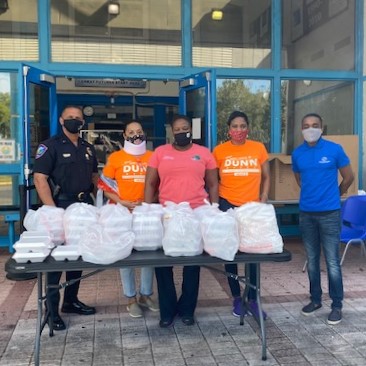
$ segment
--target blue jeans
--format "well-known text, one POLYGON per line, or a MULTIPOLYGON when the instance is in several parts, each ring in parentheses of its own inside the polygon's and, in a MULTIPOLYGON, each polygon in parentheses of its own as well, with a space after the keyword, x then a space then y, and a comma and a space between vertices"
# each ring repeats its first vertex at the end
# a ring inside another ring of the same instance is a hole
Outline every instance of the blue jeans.
MULTIPOLYGON (((121 268, 120 271, 124 295, 129 298, 134 297, 137 295, 135 283, 135 268, 121 268)), ((153 281, 154 267, 140 267, 141 274, 140 281, 140 295, 151 296, 153 292, 153 281)))
POLYGON ((337 210, 324 213, 318 213, 300 212, 299 219, 303 240, 308 262, 308 274, 310 285, 310 290, 311 300, 313 303, 320 304, 322 295, 320 272, 320 258, 321 248, 323 251, 327 267, 329 295, 332 300, 331 308, 342 308, 343 292, 343 285, 339 254, 340 234, 341 223, 340 218, 340 210, 337 210))

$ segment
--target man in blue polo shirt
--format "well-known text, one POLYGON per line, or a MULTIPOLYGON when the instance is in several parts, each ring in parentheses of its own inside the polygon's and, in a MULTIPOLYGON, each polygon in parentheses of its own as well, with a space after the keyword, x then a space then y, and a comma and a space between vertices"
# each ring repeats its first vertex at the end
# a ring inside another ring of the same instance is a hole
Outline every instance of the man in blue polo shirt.
POLYGON ((322 307, 321 299, 322 293, 320 274, 320 253, 322 248, 326 260, 330 298, 332 299, 331 310, 327 320, 328 324, 337 325, 342 318, 343 285, 339 254, 340 230, 340 196, 346 193, 354 178, 349 159, 340 145, 321 138, 323 121, 317 113, 311 113, 304 116, 302 120, 302 132, 305 142, 295 149, 292 155, 292 162, 296 180, 301 189, 299 206, 300 210, 299 218, 301 231, 308 262, 308 274, 310 285, 310 303, 302 308, 302 314, 307 316, 322 307), (338 186, 338 171, 340 172, 342 180, 338 186))

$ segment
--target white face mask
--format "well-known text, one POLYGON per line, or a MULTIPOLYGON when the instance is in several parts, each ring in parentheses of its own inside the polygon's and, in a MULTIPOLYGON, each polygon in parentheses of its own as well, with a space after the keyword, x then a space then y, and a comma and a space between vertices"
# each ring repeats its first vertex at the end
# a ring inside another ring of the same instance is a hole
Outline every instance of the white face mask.
POLYGON ((322 134, 322 129, 320 128, 315 128, 309 127, 311 128, 303 129, 302 132, 303 136, 305 141, 309 143, 315 142, 319 140, 319 139, 322 134))
POLYGON ((132 155, 136 156, 145 154, 146 150, 146 141, 144 141, 141 143, 137 145, 126 140, 124 142, 124 151, 129 154, 132 155))

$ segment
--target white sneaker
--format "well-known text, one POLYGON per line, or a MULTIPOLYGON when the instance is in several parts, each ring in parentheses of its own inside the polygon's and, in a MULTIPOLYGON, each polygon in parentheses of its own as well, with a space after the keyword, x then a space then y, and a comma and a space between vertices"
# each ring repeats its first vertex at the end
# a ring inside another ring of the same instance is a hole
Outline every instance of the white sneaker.
POLYGON ((138 299, 138 304, 143 307, 147 308, 152 311, 155 312, 159 311, 159 305, 149 296, 140 296, 139 301, 138 299))
POLYGON ((128 310, 130 316, 134 318, 138 318, 143 316, 143 312, 141 308, 140 307, 137 302, 133 302, 127 306, 127 310, 128 310))

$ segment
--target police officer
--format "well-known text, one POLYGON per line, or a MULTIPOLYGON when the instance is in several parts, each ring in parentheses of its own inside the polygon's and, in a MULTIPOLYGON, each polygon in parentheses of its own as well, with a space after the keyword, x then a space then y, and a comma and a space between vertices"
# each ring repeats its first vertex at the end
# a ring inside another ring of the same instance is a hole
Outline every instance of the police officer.
MULTIPOLYGON (((38 146, 34 167, 34 181, 37 192, 43 204, 60 207, 65 209, 70 205, 76 202, 94 203, 90 195, 97 188, 98 173, 96 156, 94 147, 79 137, 79 132, 84 123, 83 114, 80 108, 75 106, 66 106, 59 119, 62 129, 62 133, 43 142, 38 146)), ((61 311, 65 313, 75 313, 85 315, 95 314, 95 308, 86 305, 79 301, 77 297, 80 282, 78 281, 65 288, 63 305, 61 311)), ((52 318, 54 330, 62 330, 66 328, 65 324, 58 312, 60 297, 59 290, 49 289, 48 293, 50 316, 52 318)), ((48 284, 58 285, 62 272, 53 272, 48 274, 48 284)), ((82 271, 70 271, 66 273, 66 281, 80 278, 82 271)))

